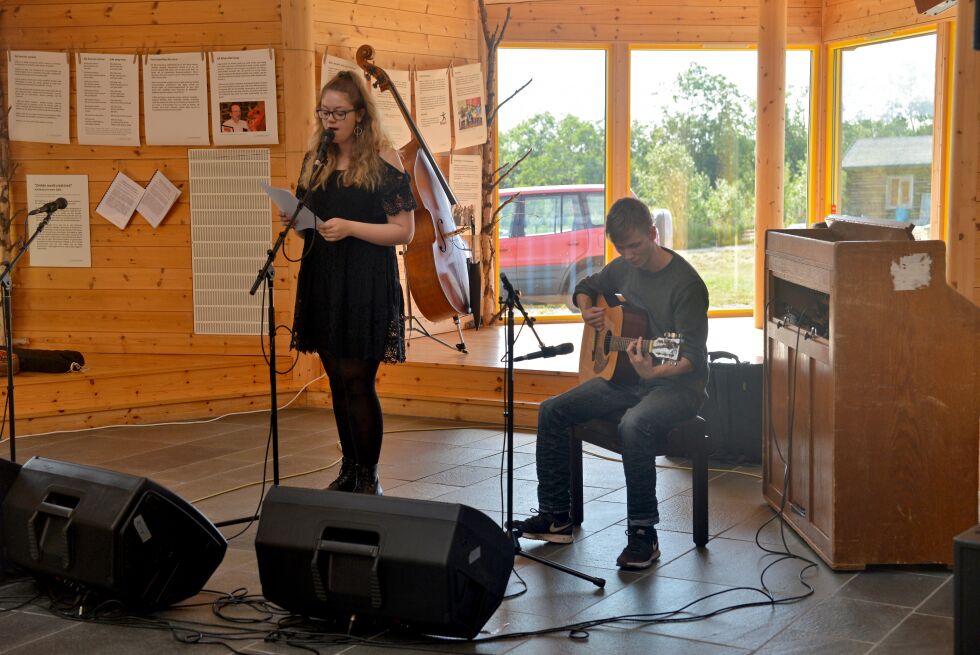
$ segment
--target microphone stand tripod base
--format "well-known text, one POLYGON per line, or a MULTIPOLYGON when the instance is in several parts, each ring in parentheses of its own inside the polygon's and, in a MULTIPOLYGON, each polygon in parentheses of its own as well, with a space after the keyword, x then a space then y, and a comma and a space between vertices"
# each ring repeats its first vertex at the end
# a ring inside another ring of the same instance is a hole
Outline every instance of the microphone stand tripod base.
POLYGON ((601 588, 605 587, 605 579, 592 576, 526 552, 522 550, 519 541, 520 531, 513 528, 513 488, 514 454, 514 346, 515 342, 514 327, 514 307, 519 303, 509 283, 505 283, 508 295, 502 301, 507 310, 506 333, 507 337, 506 360, 505 430, 507 462, 506 466, 507 486, 507 502, 505 530, 509 531, 517 555, 593 583, 597 587, 601 588))

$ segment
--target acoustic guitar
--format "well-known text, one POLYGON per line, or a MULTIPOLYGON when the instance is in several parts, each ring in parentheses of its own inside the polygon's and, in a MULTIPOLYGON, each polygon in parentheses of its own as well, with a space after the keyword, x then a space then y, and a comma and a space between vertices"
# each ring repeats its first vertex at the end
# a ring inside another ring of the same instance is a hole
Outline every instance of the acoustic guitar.
POLYGON ((647 331, 647 316, 644 312, 626 305, 608 301, 605 297, 600 296, 594 306, 605 308, 605 326, 597 331, 586 323, 580 353, 579 380, 583 382, 598 377, 623 383, 637 382, 638 376, 625 351, 634 340, 641 339, 639 346, 640 352, 650 354, 655 360, 676 365, 680 355, 681 336, 676 333, 666 333, 662 336, 651 339, 643 338, 647 331))

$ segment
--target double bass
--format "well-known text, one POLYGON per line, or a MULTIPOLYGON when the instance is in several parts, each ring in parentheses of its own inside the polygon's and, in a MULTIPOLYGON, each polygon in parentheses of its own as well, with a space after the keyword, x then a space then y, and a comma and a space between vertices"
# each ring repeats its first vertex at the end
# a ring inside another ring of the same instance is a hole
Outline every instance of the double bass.
POLYGON ((414 215, 415 233, 405 252, 404 259, 410 292, 420 312, 431 322, 464 315, 470 311, 469 290, 469 277, 466 258, 467 246, 459 235, 452 210, 457 201, 403 100, 386 72, 381 68, 373 64, 374 48, 363 44, 356 52, 356 61, 367 77, 375 80, 373 85, 383 91, 390 91, 414 138, 404 149, 408 161, 415 160, 411 187, 417 206, 414 215))

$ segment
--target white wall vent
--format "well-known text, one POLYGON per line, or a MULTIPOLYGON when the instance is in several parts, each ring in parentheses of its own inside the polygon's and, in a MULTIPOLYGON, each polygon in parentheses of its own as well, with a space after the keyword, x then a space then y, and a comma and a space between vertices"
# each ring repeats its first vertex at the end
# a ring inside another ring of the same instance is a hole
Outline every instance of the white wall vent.
POLYGON ((263 148, 245 149, 192 149, 188 150, 189 164, 194 311, 195 334, 254 335, 262 333, 262 290, 253 296, 248 293, 271 245, 270 200, 258 184, 270 180, 270 150, 263 148))

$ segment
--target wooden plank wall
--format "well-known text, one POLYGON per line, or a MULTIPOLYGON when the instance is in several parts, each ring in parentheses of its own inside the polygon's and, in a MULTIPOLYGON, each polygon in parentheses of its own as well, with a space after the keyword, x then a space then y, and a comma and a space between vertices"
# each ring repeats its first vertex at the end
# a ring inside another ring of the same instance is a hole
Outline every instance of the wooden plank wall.
MULTIPOLYGON (((75 124, 75 60, 71 65, 71 145, 12 142, 12 155, 18 166, 13 188, 14 207, 25 207, 27 174, 87 174, 89 183, 92 265, 89 269, 32 267, 24 260, 15 277, 14 307, 14 335, 29 338, 33 347, 71 347, 85 352, 136 353, 258 354, 258 337, 194 335, 187 146, 104 147, 78 145, 75 124), (93 211, 118 170, 145 185, 156 168, 162 170, 183 192, 164 222, 155 230, 137 215, 125 230, 120 230, 93 211)), ((26 0, 18 2, 5 1, 0 22, 5 48, 31 50, 110 53, 156 53, 277 47, 282 38, 279 2, 264 0, 236 0, 233 11, 221 0, 26 0)), ((273 184, 283 184, 285 174, 281 146, 271 146, 273 184)), ((276 282, 281 321, 285 321, 291 293, 284 275, 276 282)), ((285 127, 280 115, 279 130, 282 137, 285 127)), ((2 68, 6 85, 6 57, 2 68)), ((282 108, 280 67, 279 101, 282 108)))
MULTIPOLYGON (((742 0, 689 0, 680 4, 669 0, 632 0, 628 2, 612 3, 607 0, 588 0, 572 3, 555 0, 540 0, 532 2, 497 3, 488 7, 491 23, 502 20, 508 8, 512 11, 506 34, 507 42, 599 42, 738 44, 754 43, 758 40, 759 18, 759 3, 742 0)), ((789 44, 815 44, 820 42, 821 29, 822 0, 789 0, 787 16, 787 39, 789 44)))
MULTIPOLYGON (((75 63, 71 64, 71 145, 12 142, 12 154, 18 165, 13 187, 14 208, 25 207, 27 174, 84 174, 89 176, 92 258, 91 269, 29 267, 25 259, 15 276, 14 333, 38 347, 71 347, 88 352, 139 353, 258 354, 258 337, 194 335, 187 147, 144 146, 131 148, 78 145, 75 124, 75 63), (153 229, 137 216, 122 232, 93 211, 118 170, 144 185, 156 169, 162 170, 184 193, 161 227, 153 229)), ((353 59, 355 48, 369 42, 378 50, 377 62, 383 66, 423 68, 477 62, 479 26, 475 1, 375 0, 358 1, 270 0, 34 0, 4 0, 0 5, 0 41, 8 49, 112 53, 148 53, 277 48, 280 142, 285 143, 289 126, 282 120, 291 99, 283 95, 283 11, 312 8, 318 80, 320 59, 324 50, 353 59)), ((279 323, 290 323, 295 269, 281 260, 277 266, 276 299, 279 323)), ((288 170, 283 145, 270 147, 273 185, 291 186, 298 171, 288 170)), ((290 252, 298 254, 298 241, 291 239, 290 252)), ((6 57, 0 82, 6 84, 6 57)), ((270 221, 270 239, 278 226, 270 221)), ((281 337, 283 352, 289 341, 281 337)))
POLYGON ((955 16, 955 8, 945 11, 938 17, 918 13, 912 0, 877 0, 870 2, 859 0, 824 0, 823 27, 823 41, 827 42, 872 36, 883 36, 889 32, 935 22, 939 20, 952 20, 955 16))

